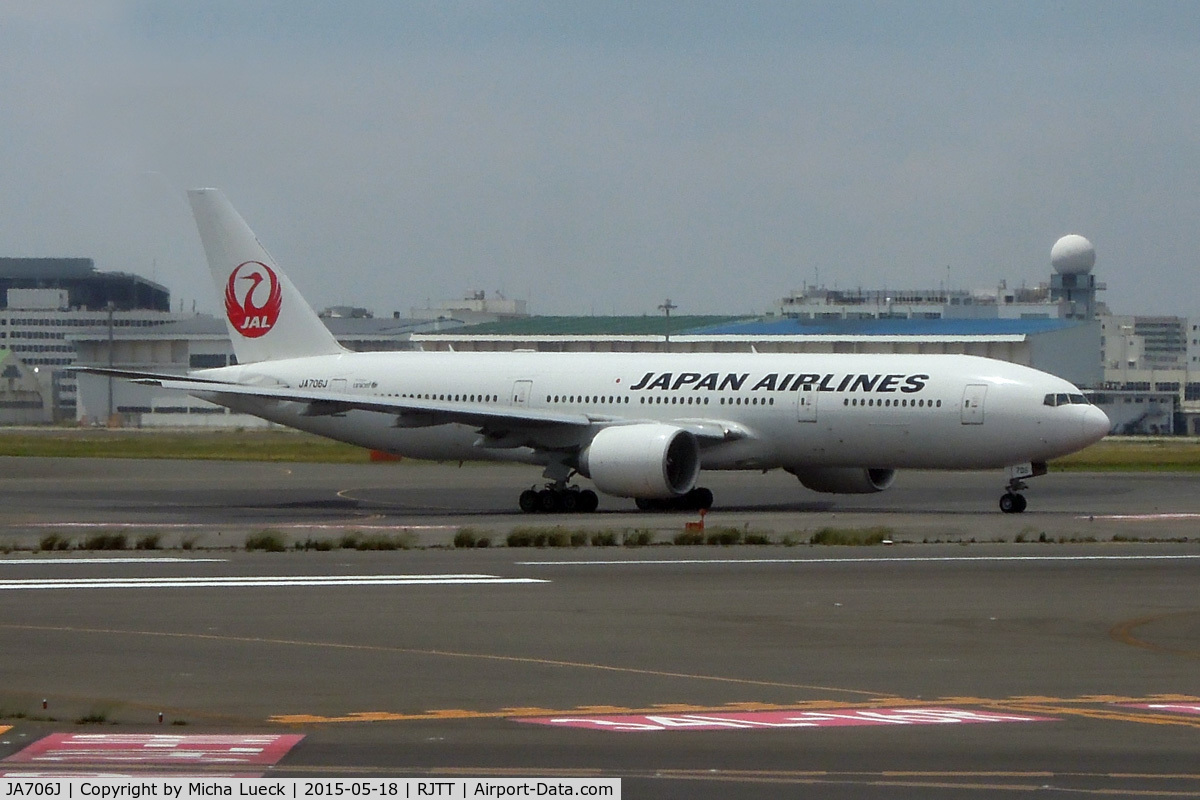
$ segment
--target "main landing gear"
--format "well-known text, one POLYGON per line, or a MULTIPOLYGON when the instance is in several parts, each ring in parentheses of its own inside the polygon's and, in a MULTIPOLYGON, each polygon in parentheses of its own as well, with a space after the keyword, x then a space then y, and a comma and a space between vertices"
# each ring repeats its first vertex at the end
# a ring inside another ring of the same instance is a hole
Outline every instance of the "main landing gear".
POLYGON ((599 499, 594 491, 568 485, 568 481, 577 473, 563 460, 555 460, 546 465, 543 475, 548 481, 544 488, 539 489, 535 486, 522 492, 519 497, 519 508, 526 513, 590 513, 597 510, 599 499))
POLYGON ((591 490, 582 490, 577 487, 563 486, 565 487, 548 486, 540 490, 533 488, 523 491, 519 497, 519 506, 524 513, 591 513, 597 509, 599 500, 597 494, 591 490))
POLYGON ((1020 513, 1025 511, 1027 506, 1026 498, 1020 492, 1028 487, 1023 479, 1044 475, 1047 471, 1047 465, 1041 461, 1013 466, 1008 468, 1009 481, 1006 487, 1006 491, 999 500, 999 507, 1003 513, 1020 513))
POLYGON ((710 509, 714 501, 713 493, 708 488, 695 488, 683 495, 671 498, 636 498, 636 504, 639 509, 645 511, 687 511, 706 510, 710 509))

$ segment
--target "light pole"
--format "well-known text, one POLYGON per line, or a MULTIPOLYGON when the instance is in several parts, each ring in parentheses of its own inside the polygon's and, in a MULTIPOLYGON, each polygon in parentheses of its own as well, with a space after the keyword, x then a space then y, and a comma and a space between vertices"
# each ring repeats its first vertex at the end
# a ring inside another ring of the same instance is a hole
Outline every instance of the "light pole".
MULTIPOLYGON (((108 368, 114 368, 114 303, 110 299, 107 304, 107 334, 108 368)), ((111 426, 113 415, 114 395, 113 378, 110 374, 107 378, 107 410, 105 426, 111 426)))
POLYGON ((663 303, 657 306, 658 310, 663 311, 667 320, 666 331, 664 339, 665 345, 665 349, 669 351, 670 347, 670 327, 669 320, 671 311, 678 307, 672 303, 671 298, 667 298, 663 303))

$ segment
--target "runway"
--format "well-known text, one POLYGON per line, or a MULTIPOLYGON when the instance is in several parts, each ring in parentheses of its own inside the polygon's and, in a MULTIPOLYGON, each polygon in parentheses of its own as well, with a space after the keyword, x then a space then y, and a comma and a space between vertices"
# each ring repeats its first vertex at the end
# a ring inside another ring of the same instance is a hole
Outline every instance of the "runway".
MULTIPOLYGON (((626 797, 1005 797, 1051 791, 1128 796, 1200 796, 1195 757, 1200 728, 1200 543, 1184 542, 1013 543, 1014 530, 1159 530, 1176 537, 1199 506, 1196 477, 1048 476, 1030 486, 1030 510, 1020 522, 992 511, 994 476, 914 477, 893 494, 825 501, 765 476, 733 476, 716 490, 735 505, 711 515, 781 532, 849 519, 894 527, 916 542, 892 547, 615 547, 253 553, 231 548, 113 553, 11 553, 0 560, 0 718, 0 759, 49 734, 292 734, 303 736, 270 770, 279 776, 598 775, 623 778, 626 797), (1007 538, 1007 544, 920 543, 922 526, 937 526, 970 538, 1007 538), (114 724, 74 725, 82 716, 114 724)), ((482 530, 503 531, 530 519, 507 511, 516 470, 89 462, 6 460, 0 486, 0 542, 15 542, 70 523, 147 526, 216 543, 272 525, 298 537, 353 526, 412 526, 432 542, 466 520, 482 530)), ((620 525, 646 517, 614 504, 587 524, 620 525)), ((680 528, 684 518, 653 514, 655 529, 680 528)), ((193 772, 222 769, 196 761, 193 772)))

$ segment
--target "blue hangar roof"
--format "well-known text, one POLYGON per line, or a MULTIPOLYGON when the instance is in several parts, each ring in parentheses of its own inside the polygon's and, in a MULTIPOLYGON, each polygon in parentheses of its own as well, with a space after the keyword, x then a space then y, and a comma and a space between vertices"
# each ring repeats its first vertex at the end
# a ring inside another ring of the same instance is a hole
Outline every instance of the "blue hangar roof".
POLYGON ((787 318, 772 320, 750 320, 695 329, 687 332, 696 335, 753 336, 1016 336, 1058 331, 1080 325, 1080 321, 1063 319, 922 319, 802 320, 787 318))

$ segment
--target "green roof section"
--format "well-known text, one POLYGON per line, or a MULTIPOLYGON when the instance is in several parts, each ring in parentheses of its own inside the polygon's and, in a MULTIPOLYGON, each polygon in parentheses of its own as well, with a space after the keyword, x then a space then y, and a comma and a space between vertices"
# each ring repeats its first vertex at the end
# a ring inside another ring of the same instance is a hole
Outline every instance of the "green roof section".
POLYGON ((597 336, 678 335, 698 332, 702 329, 745 322, 759 318, 749 316, 685 315, 668 317, 667 316, 540 316, 502 320, 454 329, 439 334, 454 337, 464 335, 501 336, 597 336))

